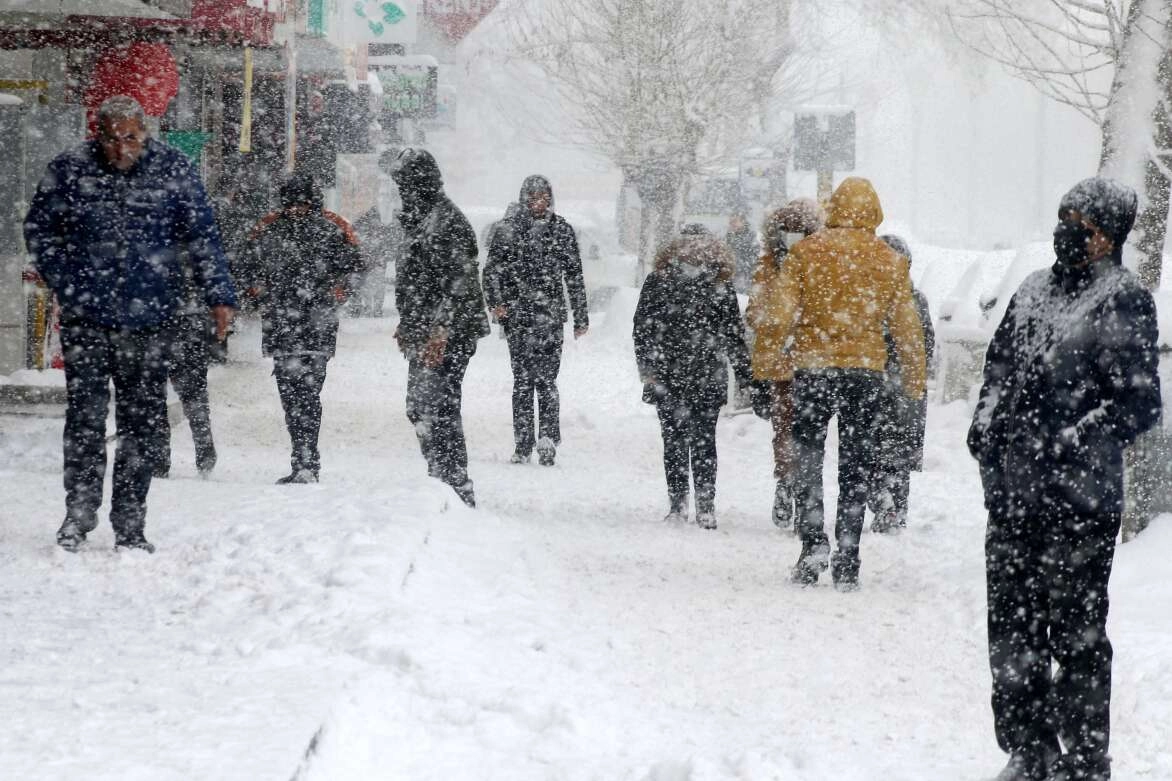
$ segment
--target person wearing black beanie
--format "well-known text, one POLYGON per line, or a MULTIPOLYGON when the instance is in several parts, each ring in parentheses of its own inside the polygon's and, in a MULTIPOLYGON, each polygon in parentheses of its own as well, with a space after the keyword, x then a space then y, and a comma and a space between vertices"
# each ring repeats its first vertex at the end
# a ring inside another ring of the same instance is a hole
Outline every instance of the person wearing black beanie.
POLYGON ((979 399, 968 435, 968 448, 979 464, 988 515, 986 547, 989 661, 993 680, 992 704, 997 741, 1010 758, 998 781, 1108 781, 1112 647, 1107 637, 1108 585, 1123 506, 1123 450, 1161 417, 1156 311, 1152 296, 1121 263, 1122 247, 1135 220, 1137 197, 1129 188, 1108 179, 1094 178, 1079 183, 1062 198, 1054 234, 1055 264, 1028 277, 1014 295, 988 349, 979 399))

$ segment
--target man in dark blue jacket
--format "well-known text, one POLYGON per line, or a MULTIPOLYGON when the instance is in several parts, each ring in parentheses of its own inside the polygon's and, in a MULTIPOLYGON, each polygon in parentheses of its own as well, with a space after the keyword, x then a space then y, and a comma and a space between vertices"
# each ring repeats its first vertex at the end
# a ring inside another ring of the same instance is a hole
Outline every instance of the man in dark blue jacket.
POLYGON ((1078 184, 1062 198, 1054 234, 1055 264, 1028 277, 1015 293, 987 351, 983 385, 968 437, 968 447, 979 463, 989 517, 986 544, 989 655, 993 681, 992 703, 997 740, 1011 758, 998 781, 1108 781, 1111 775, 1108 754, 1112 648, 1105 631, 1108 609, 1107 589, 1123 504, 1123 450, 1155 423, 1161 414, 1156 312, 1152 297, 1121 264, 1122 248, 1136 217, 1137 199, 1134 191, 1110 180, 1093 177, 1078 184))
POLYGON ((534 175, 524 179, 516 207, 494 232, 484 273, 484 287, 487 304, 506 332, 514 381, 512 401, 515 448, 512 463, 527 463, 535 445, 542 465, 552 466, 560 441, 560 408, 557 383, 563 348, 563 328, 567 318, 566 293, 569 293, 575 339, 585 334, 589 326, 586 291, 576 234, 570 223, 554 212, 552 187, 544 176, 534 175), (540 403, 538 437, 534 431, 534 395, 540 403))
POLYGON ((180 152, 149 138, 142 107, 130 97, 115 96, 99 108, 97 138, 52 160, 34 198, 24 224, 25 238, 34 266, 59 301, 68 399, 64 438, 65 520, 56 536, 59 546, 75 551, 96 526, 106 463, 105 435, 110 381, 114 382, 118 441, 115 458, 110 518, 118 548, 154 549, 143 535, 147 497, 152 477, 151 452, 157 419, 164 411, 172 321, 183 299, 185 277, 182 256, 186 253, 194 282, 216 319, 217 336, 224 337, 236 300, 213 215, 197 172, 180 152))

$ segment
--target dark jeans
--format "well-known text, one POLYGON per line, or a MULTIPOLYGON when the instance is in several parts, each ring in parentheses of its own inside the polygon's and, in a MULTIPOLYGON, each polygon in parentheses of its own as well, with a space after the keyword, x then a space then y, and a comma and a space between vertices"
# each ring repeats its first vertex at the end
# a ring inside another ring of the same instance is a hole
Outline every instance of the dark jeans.
MULTIPOLYGON (((214 466, 216 456, 211 427, 207 380, 209 357, 209 347, 206 335, 201 331, 189 329, 178 331, 171 348, 169 378, 179 397, 190 426, 195 447, 197 468, 203 471, 214 466)), ((164 408, 160 417, 158 451, 155 460, 155 474, 169 472, 171 428, 164 408)))
POLYGON ((716 429, 720 406, 697 405, 678 400, 666 399, 656 405, 662 433, 664 452, 664 466, 670 503, 673 512, 685 509, 689 492, 689 472, 695 489, 697 510, 709 512, 713 510, 717 467, 716 429))
POLYGON ((321 394, 327 371, 328 357, 322 354, 304 354, 298 355, 274 356, 274 373, 291 442, 291 468, 294 473, 303 469, 311 470, 316 476, 320 469, 320 457, 318 442, 322 415, 321 394))
POLYGON ((989 516, 986 544, 989 658, 993 681, 992 704, 997 741, 1005 752, 1057 752, 1060 738, 1076 767, 1097 768, 1096 781, 1109 777, 1107 754, 1109 741, 1112 647, 1105 632, 1109 606, 1108 585, 1120 519, 1119 513, 1081 514, 1055 496, 1035 515, 1007 520, 989 516))
POLYGON ((152 478, 152 445, 156 437, 159 409, 165 410, 165 388, 170 337, 165 327, 130 331, 111 329, 80 319, 61 324, 61 337, 67 386, 67 407, 64 434, 64 485, 66 492, 66 522, 74 522, 85 533, 96 527, 106 466, 106 428, 111 380, 114 386, 117 439, 110 518, 117 540, 141 534, 145 522, 146 500, 152 478))
POLYGON ((869 498, 868 502, 872 511, 877 517, 882 513, 894 510, 900 518, 906 518, 910 488, 910 474, 912 466, 910 434, 912 401, 907 399, 900 388, 885 384, 877 399, 874 421, 875 441, 875 467, 870 479, 869 498))
POLYGON ((462 382, 475 345, 465 348, 449 345, 442 363, 434 368, 427 368, 417 357, 410 360, 407 386, 406 409, 408 420, 414 425, 421 451, 427 462, 429 475, 453 486, 461 486, 468 482, 468 457, 461 416, 462 382))
POLYGON ((881 373, 860 369, 826 369, 796 372, 793 388, 794 419, 792 433, 795 456, 795 490, 799 532, 805 545, 824 546, 829 544, 824 525, 823 465, 828 424, 832 417, 838 416, 839 451, 838 470, 839 493, 835 529, 835 534, 840 554, 856 560, 866 506, 869 480, 873 471, 875 447, 873 420, 882 381, 881 373))
POLYGON ((560 324, 555 328, 508 328, 506 333, 514 382, 512 398, 515 451, 527 455, 531 453, 535 445, 534 424, 534 400, 535 394, 539 405, 539 418, 538 437, 551 439, 556 445, 560 443, 560 422, 559 395, 556 382, 560 367, 564 337, 560 324))

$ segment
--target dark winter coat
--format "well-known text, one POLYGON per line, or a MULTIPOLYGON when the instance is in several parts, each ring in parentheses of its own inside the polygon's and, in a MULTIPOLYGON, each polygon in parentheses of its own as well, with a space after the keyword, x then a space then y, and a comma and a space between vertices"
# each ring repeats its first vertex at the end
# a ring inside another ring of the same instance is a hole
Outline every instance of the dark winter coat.
POLYGON ((735 230, 731 230, 726 233, 726 242, 733 256, 734 264, 733 286, 739 293, 748 293, 761 251, 755 231, 746 224, 735 230))
POLYGON ((338 311, 342 303, 339 291, 343 290, 348 276, 365 268, 352 228, 341 218, 327 211, 314 211, 300 216, 277 211, 260 222, 250 239, 241 273, 248 286, 258 290, 262 325, 262 348, 265 354, 275 356, 305 354, 334 355, 338 326, 338 311))
POLYGON ((108 328, 142 329, 157 326, 167 320, 184 299, 184 252, 188 254, 196 285, 206 306, 236 306, 236 297, 214 217, 202 183, 194 167, 181 152, 150 138, 134 168, 122 173, 108 164, 96 140, 54 158, 36 192, 24 224, 25 241, 35 268, 57 297, 65 319, 82 318, 108 328))
POLYGON ((728 370, 731 361, 738 389, 748 389, 751 379, 749 354, 736 294, 731 285, 731 260, 719 241, 711 237, 693 237, 675 241, 661 252, 654 271, 644 280, 635 314, 633 335, 638 369, 645 383, 644 400, 650 403, 674 402, 717 408, 727 402, 728 370))
POLYGON ((484 288, 489 309, 505 306, 506 314, 502 321, 507 328, 560 328, 567 319, 566 295, 568 291, 575 329, 587 328, 589 324, 586 292, 578 243, 572 225, 553 211, 552 189, 542 177, 529 177, 523 187, 518 207, 494 231, 484 272, 484 288), (549 210, 543 219, 534 219, 526 203, 528 194, 534 187, 537 178, 551 196, 549 210))
POLYGON ((1157 320, 1152 297, 1127 270, 1105 259, 1077 271, 1059 265, 1030 275, 1014 295, 988 349, 981 392, 968 437, 968 447, 980 465, 987 509, 998 518, 1029 517, 1037 513, 1045 495, 1059 493, 1077 512, 1121 512, 1123 500, 1123 449, 1157 421, 1161 412, 1160 381, 1157 372, 1157 320))
MULTIPOLYGON (((890 404, 885 408, 895 412, 897 419, 885 427, 886 435, 896 437, 898 441, 894 447, 883 448, 885 453, 896 453, 901 464, 915 472, 922 469, 927 409, 927 396, 916 399, 907 398, 902 391, 902 374, 898 352, 894 339, 885 327, 884 336, 887 345, 888 359, 885 371, 884 392, 890 395, 890 404)), ((923 330, 926 364, 930 371, 935 355, 935 333, 927 300, 922 292, 913 287, 912 293, 919 320, 923 330)))
POLYGON ((399 219, 404 229, 404 245, 397 269, 395 295, 400 318, 398 330, 400 344, 409 350, 423 347, 436 329, 446 329, 449 345, 467 346, 490 333, 477 262, 478 248, 474 231, 465 216, 443 192, 440 172, 434 158, 424 150, 408 149, 392 174, 404 203, 399 219))

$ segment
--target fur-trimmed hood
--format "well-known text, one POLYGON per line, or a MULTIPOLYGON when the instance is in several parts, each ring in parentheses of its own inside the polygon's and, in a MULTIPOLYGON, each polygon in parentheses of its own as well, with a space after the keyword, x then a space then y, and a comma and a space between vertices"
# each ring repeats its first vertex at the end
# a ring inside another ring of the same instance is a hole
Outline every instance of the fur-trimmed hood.
POLYGON ((691 235, 678 237, 661 248, 656 255, 654 269, 658 273, 668 272, 673 265, 684 265, 712 272, 719 281, 726 282, 731 280, 735 266, 732 255, 725 244, 716 237, 709 235, 691 235))

